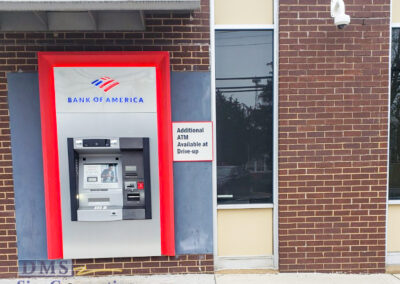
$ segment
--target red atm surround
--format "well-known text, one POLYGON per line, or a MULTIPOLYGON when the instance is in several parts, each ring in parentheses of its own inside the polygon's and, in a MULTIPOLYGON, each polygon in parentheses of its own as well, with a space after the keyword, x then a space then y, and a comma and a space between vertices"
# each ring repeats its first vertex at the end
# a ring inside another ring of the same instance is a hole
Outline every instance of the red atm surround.
POLYGON ((47 245, 48 259, 63 259, 63 248, 59 168, 56 111, 54 78, 53 67, 156 67, 157 98, 157 113, 159 168, 160 200, 161 248, 161 255, 175 256, 174 215, 173 172, 172 163, 173 159, 170 91, 170 69, 168 52, 38 52, 38 59, 40 99, 44 179, 46 213, 47 245))

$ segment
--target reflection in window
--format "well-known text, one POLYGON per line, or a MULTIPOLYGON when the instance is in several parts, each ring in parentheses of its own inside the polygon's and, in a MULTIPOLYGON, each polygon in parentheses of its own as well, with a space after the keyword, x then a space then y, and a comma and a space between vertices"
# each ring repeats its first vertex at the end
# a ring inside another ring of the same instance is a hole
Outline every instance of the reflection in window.
POLYGON ((215 38, 216 81, 217 145, 217 180, 218 204, 268 203, 272 203, 272 191, 273 177, 272 173, 273 157, 273 31, 252 31, 244 30, 242 31, 216 31, 215 38))
POLYGON ((400 29, 393 29, 392 38, 392 48, 391 87, 390 110, 390 155, 389 178, 389 199, 400 199, 400 51, 400 29))

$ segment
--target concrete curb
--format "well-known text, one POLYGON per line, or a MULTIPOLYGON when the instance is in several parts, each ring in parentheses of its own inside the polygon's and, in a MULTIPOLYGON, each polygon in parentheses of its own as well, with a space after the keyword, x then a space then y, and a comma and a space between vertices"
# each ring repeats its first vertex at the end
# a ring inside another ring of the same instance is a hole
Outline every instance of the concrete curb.
POLYGON ((358 274, 343 274, 301 273, 279 273, 277 274, 193 274, 171 275, 132 276, 84 277, 58 278, 29 278, 7 279, 0 280, 0 284, 90 284, 94 283, 99 284, 244 284, 301 284, 392 284, 400 284, 400 274, 372 274, 368 275, 358 274))

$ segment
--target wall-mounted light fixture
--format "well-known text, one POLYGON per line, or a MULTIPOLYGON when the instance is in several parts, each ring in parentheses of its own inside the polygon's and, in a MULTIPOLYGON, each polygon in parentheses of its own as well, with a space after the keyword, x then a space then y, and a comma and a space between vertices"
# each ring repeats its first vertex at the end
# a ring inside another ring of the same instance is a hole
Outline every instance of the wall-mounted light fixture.
POLYGON ((339 29, 343 29, 346 26, 350 24, 350 16, 346 14, 345 13, 345 4, 343 0, 331 0, 331 15, 334 19, 334 23, 339 29))

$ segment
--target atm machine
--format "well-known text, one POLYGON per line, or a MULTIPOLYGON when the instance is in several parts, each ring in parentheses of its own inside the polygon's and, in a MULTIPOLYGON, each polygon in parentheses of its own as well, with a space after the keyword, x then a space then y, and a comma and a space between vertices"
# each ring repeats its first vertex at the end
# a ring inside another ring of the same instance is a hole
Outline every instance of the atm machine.
POLYGON ((106 221, 151 219, 151 195, 150 172, 149 138, 123 137, 119 138, 68 138, 68 148, 71 198, 71 221, 106 221))
POLYGON ((170 255, 175 255, 174 204, 172 154, 172 131, 170 99, 169 56, 167 52, 79 52, 75 53, 53 52, 39 53, 39 67, 44 179, 46 202, 46 222, 49 259, 79 259, 113 257, 132 257, 170 255))

